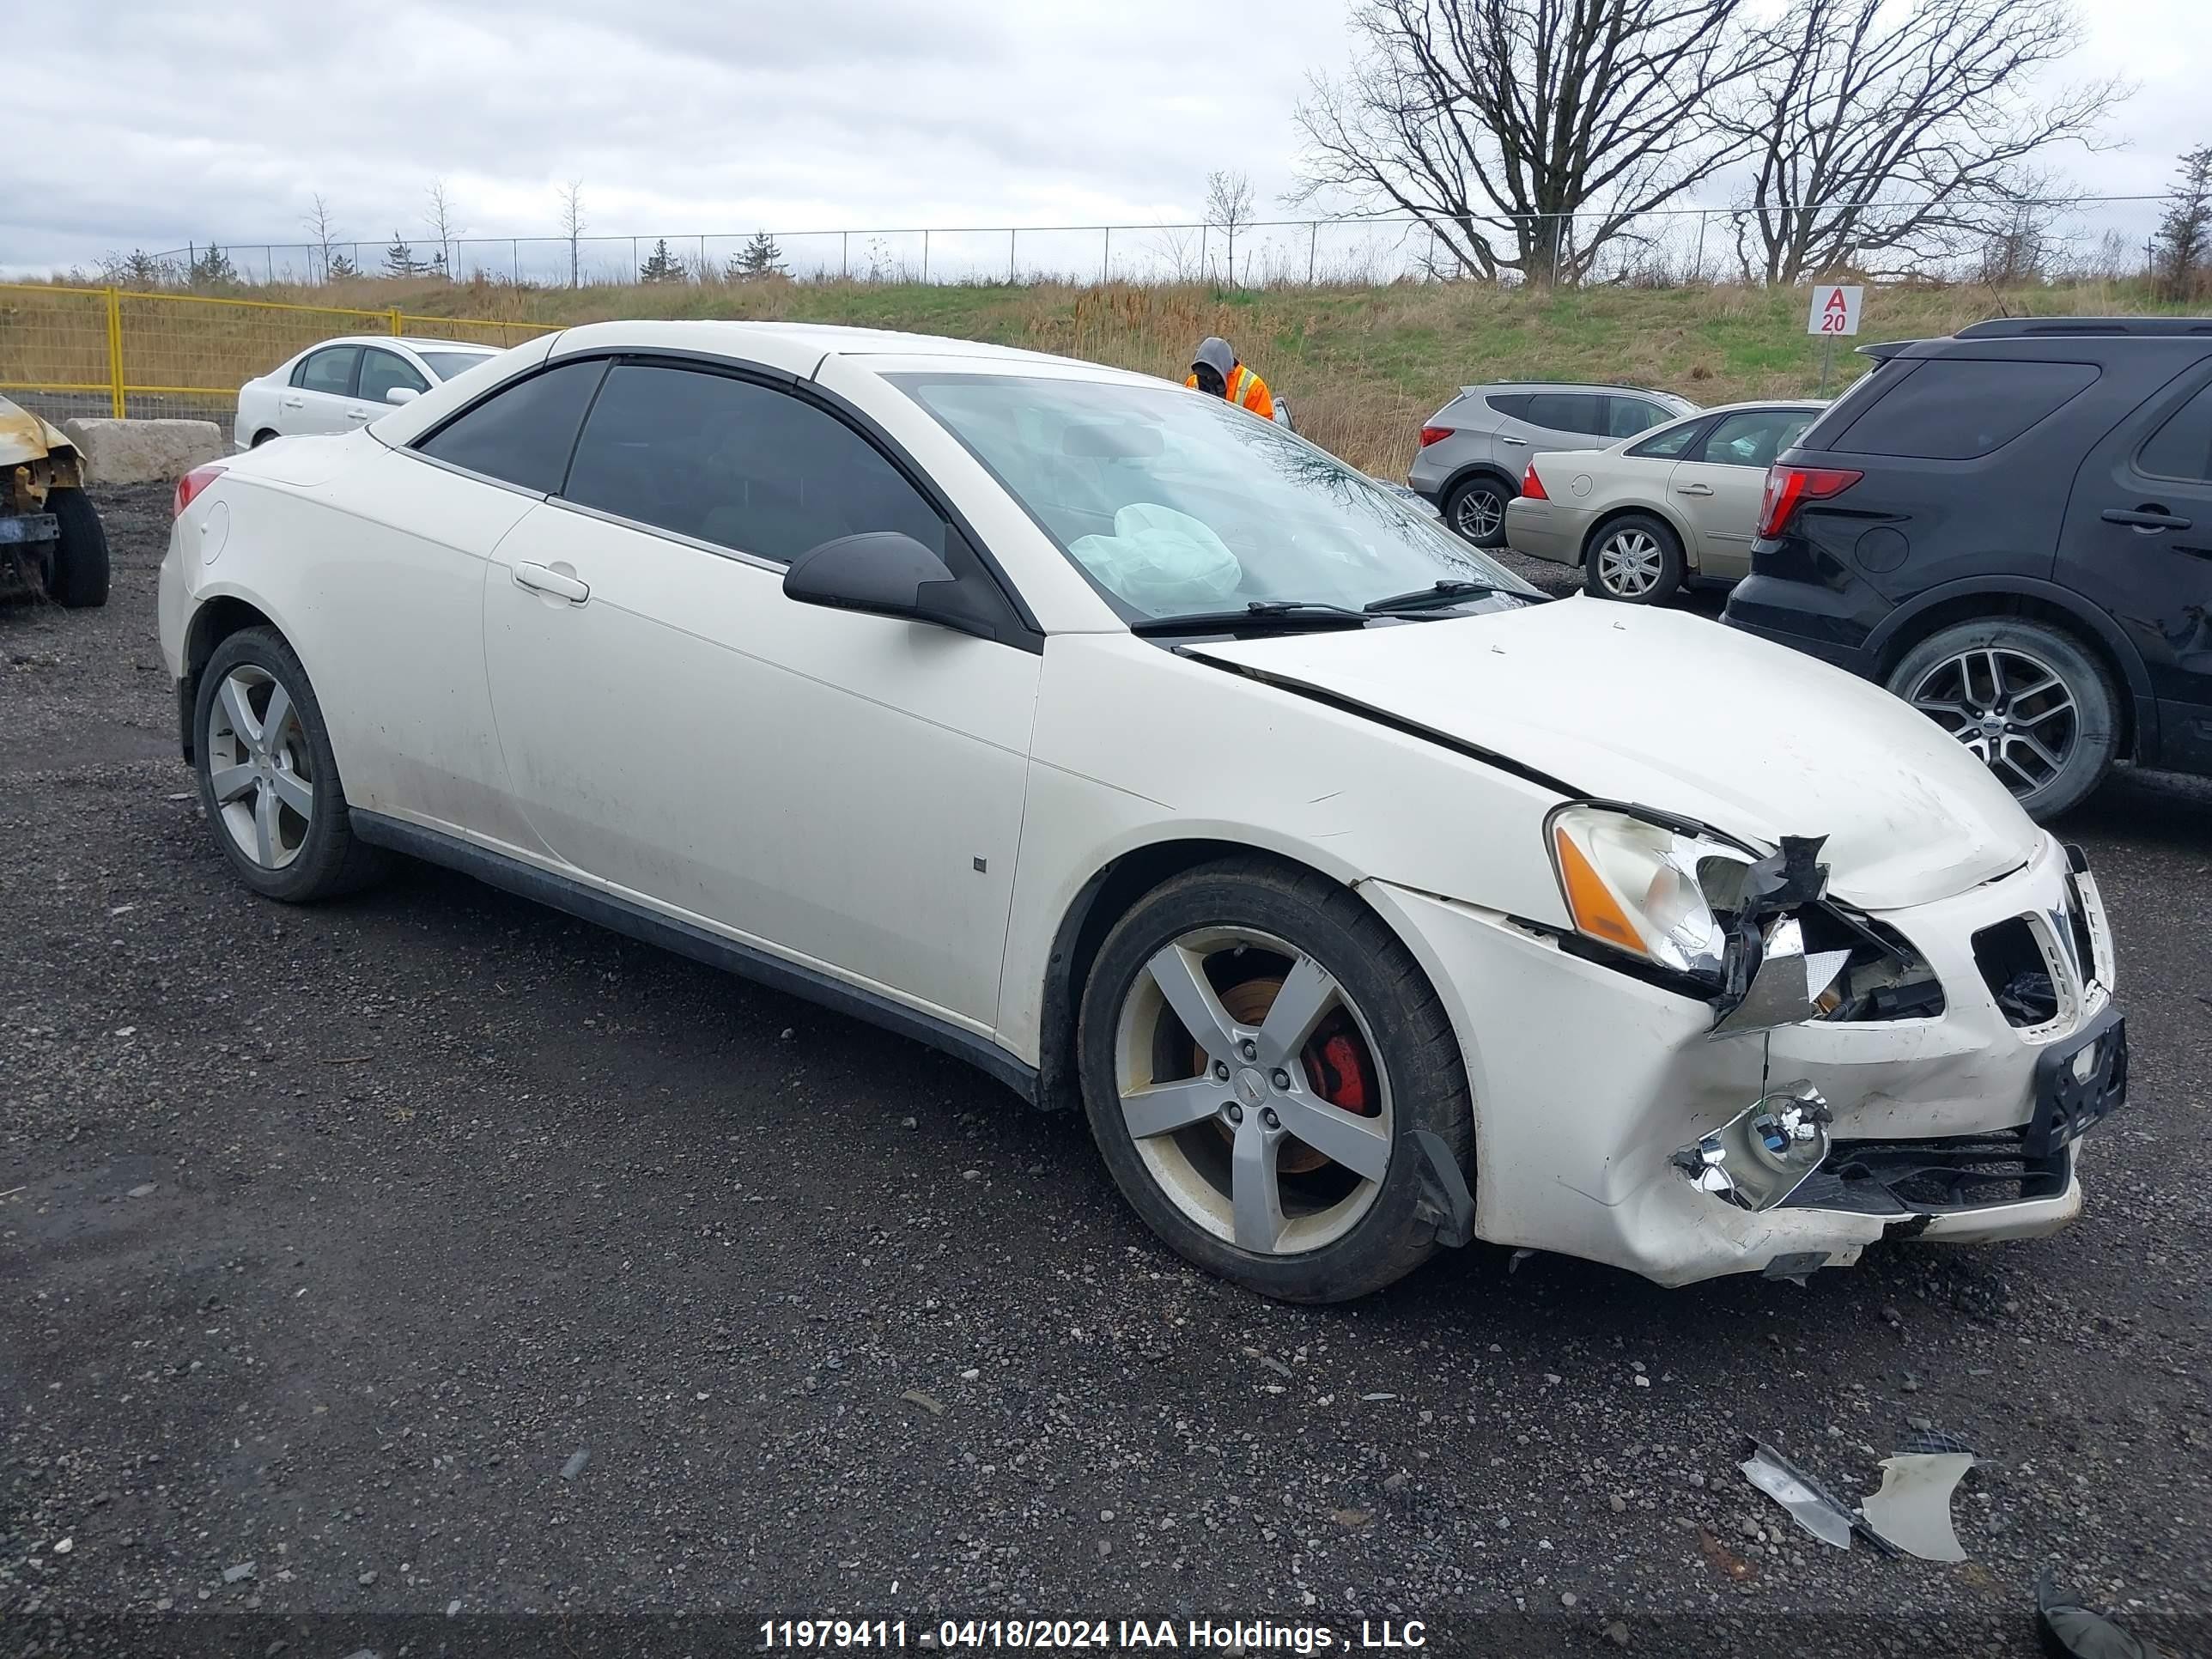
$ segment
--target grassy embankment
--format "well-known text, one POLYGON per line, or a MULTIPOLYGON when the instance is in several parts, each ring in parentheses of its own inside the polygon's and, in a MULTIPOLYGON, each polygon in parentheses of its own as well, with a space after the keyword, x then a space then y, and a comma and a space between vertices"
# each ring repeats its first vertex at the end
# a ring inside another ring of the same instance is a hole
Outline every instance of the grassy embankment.
MULTIPOLYGON (((1617 380, 1669 389, 1704 404, 1814 391, 1820 382, 1820 344, 1805 335, 1806 292, 1728 286, 1668 289, 1602 289, 1532 295, 1466 283, 1230 292, 1206 287, 986 287, 772 283, 527 290, 435 286, 374 301, 419 313, 519 317, 556 324, 624 317, 768 318, 902 329, 1023 346, 1180 378, 1198 339, 1220 333, 1293 404, 1300 430, 1350 461, 1382 474, 1403 474, 1419 423, 1465 382, 1510 378, 1617 380)), ((1996 293, 1980 287, 1881 288, 1867 295, 1863 338, 1941 335, 1998 312, 2102 314, 2155 309, 2138 285, 2090 283, 1996 293)), ((1863 361, 1838 349, 1835 385, 1856 376, 1863 361)))
MULTIPOLYGON (((1229 291, 1206 286, 951 285, 757 282, 555 289, 367 280, 316 289, 245 290, 236 297, 450 318, 561 325, 616 318, 766 318, 904 329, 1024 346, 1180 378, 1193 345, 1208 333, 1224 335, 1294 407, 1301 431, 1359 466, 1383 474, 1402 474, 1419 423, 1463 383, 1493 379, 1616 380, 1671 389, 1704 404, 1814 390, 1820 380, 1820 345, 1804 334, 1807 292, 1723 286, 1658 289, 1600 289, 1533 294, 1463 283, 1229 291)), ((145 385, 234 386, 319 337, 374 326, 360 319, 125 300, 127 379, 145 385)), ((2126 313, 2155 308, 2140 283, 2094 283, 1996 291, 1979 286, 1877 288, 1866 299, 1866 338, 1938 335, 2004 309, 2050 314, 2126 313)), ((0 305, 0 379, 103 380, 104 344, 85 318, 70 362, 14 362, 63 330, 6 327, 8 307, 0 305)), ((1840 349, 1835 384, 1847 384, 1863 362, 1840 349)), ((455 327, 454 335, 504 343, 503 331, 455 327)))

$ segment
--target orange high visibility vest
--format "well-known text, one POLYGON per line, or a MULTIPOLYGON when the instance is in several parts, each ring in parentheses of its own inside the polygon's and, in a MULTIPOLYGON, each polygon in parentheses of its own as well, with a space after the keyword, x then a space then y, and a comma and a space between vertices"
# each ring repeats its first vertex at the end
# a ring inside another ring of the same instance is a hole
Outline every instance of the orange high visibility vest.
MULTIPOLYGON (((1255 372, 1239 362, 1231 370, 1224 395, 1226 401, 1237 404, 1262 419, 1273 420, 1273 404, 1271 394, 1264 380, 1255 372)), ((1194 390, 1198 386, 1194 372, 1187 377, 1186 386, 1194 390)))

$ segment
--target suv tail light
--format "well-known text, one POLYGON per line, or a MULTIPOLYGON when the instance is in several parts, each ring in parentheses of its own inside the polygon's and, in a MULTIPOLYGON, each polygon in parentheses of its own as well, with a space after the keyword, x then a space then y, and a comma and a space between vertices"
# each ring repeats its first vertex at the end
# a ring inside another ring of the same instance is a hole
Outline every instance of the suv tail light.
POLYGON ((193 501, 225 468, 222 462, 203 465, 188 471, 179 481, 175 488, 173 506, 173 518, 181 516, 193 501))
POLYGON ((1548 501, 1548 495, 1532 461, 1526 469, 1520 492, 1522 498, 1537 501, 1548 501))
POLYGON ((1761 539, 1779 537, 1799 507, 1806 501, 1828 499, 1838 495, 1861 480, 1863 472, 1847 469, 1814 468, 1775 464, 1767 472, 1756 533, 1761 539))
POLYGON ((1423 427, 1419 433, 1419 446, 1425 447, 1455 435, 1455 428, 1431 425, 1423 427))

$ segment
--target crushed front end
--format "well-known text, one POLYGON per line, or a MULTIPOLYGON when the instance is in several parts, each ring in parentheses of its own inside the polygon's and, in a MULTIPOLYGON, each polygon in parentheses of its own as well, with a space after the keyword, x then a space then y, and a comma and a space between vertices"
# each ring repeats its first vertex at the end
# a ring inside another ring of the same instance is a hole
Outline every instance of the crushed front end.
POLYGON ((49 510, 48 497, 53 489, 82 488, 82 472, 77 453, 48 424, 0 398, 0 593, 46 592, 60 532, 58 519, 49 510))
POLYGON ((2127 1051, 2104 911, 2083 859, 2045 836, 2021 868, 1938 901, 1875 914, 1829 896, 1817 842, 1796 842, 1763 857, 1701 827, 1585 803, 1567 809, 1558 863, 1577 927, 1565 930, 1376 883, 1370 895, 1421 946, 1462 1036, 1477 1109, 1476 1231, 1493 1241, 1607 1261, 1670 1285, 1743 1271, 1791 1276, 1854 1261, 1865 1245, 1890 1237, 1970 1243, 2054 1231, 2079 1214, 2081 1138, 2125 1100, 2127 1051))

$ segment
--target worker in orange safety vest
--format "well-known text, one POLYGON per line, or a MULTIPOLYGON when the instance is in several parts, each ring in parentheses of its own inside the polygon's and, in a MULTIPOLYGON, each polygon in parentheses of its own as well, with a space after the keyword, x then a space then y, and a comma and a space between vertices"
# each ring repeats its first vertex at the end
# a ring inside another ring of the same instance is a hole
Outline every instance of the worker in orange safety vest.
POLYGON ((1263 379, 1236 358, 1228 343, 1218 337, 1209 337, 1198 346, 1185 386, 1212 396, 1221 397, 1267 421, 1274 419, 1274 402, 1263 379))

